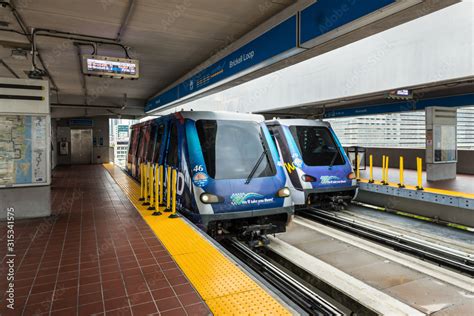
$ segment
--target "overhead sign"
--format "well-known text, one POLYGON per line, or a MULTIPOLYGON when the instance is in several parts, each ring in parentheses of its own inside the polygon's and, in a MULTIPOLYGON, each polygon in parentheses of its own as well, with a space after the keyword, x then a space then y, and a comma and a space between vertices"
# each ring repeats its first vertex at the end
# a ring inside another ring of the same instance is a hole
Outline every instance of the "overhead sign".
POLYGON ((297 24, 296 15, 281 23, 245 45, 188 79, 176 86, 151 99, 147 104, 145 110, 145 112, 161 107, 174 101, 204 89, 220 81, 230 78, 238 73, 253 67, 258 67, 258 65, 274 57, 297 47, 297 40, 296 33, 297 24))
POLYGON ((110 57, 93 55, 82 55, 83 60, 82 65, 83 73, 87 75, 99 76, 103 76, 124 79, 135 79, 139 78, 139 60, 110 57))

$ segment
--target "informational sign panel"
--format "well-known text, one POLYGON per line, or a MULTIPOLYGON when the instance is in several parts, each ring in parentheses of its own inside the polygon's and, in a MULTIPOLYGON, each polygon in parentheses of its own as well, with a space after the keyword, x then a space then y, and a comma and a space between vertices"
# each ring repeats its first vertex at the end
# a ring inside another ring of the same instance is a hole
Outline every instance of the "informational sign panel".
POLYGON ((0 187, 9 187, 35 185, 44 185, 48 184, 49 153, 48 150, 49 138, 48 123, 49 117, 44 115, 0 115, 0 187))

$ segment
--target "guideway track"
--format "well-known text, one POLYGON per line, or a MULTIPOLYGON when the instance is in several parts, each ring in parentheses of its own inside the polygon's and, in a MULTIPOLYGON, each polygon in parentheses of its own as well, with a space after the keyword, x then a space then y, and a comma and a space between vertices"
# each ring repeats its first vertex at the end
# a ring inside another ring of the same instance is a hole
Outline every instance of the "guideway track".
POLYGON ((312 220, 316 220, 330 226, 338 228, 386 245, 392 246, 393 248, 411 253, 419 257, 425 258, 438 264, 449 267, 455 270, 473 277, 474 275, 474 258, 466 254, 430 243, 405 236, 378 227, 366 225, 356 221, 343 218, 334 213, 315 208, 300 210, 296 213, 301 216, 312 220))
POLYGON ((345 315, 342 311, 331 303, 314 292, 282 270, 268 261, 243 243, 234 239, 226 240, 226 245, 229 250, 240 258, 262 277, 285 295, 310 315, 345 315))

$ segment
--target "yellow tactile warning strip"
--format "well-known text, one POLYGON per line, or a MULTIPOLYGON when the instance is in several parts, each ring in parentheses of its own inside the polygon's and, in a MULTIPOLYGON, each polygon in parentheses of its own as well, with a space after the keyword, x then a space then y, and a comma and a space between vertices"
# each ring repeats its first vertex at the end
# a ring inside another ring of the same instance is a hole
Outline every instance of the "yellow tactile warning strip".
MULTIPOLYGON (((464 198, 474 199, 474 194, 467 193, 454 191, 440 189, 430 188, 424 188, 423 192, 426 192, 445 195, 464 198)), ((415 186, 405 185, 405 189, 417 190, 415 186)), ((389 186, 396 187, 398 188, 398 184, 396 183, 391 182, 390 181, 389 186)), ((360 179, 360 182, 368 183, 370 181, 367 179, 360 179)), ((374 184, 376 184, 383 185, 380 181, 375 181, 374 184)))
POLYGON ((169 219, 167 215, 157 216, 151 216, 151 212, 139 203, 140 185, 132 179, 117 167, 111 164, 104 164, 105 167, 164 245, 211 310, 216 315, 248 315, 252 314, 271 315, 291 315, 289 311, 225 256, 210 242, 203 237, 181 218, 169 219))

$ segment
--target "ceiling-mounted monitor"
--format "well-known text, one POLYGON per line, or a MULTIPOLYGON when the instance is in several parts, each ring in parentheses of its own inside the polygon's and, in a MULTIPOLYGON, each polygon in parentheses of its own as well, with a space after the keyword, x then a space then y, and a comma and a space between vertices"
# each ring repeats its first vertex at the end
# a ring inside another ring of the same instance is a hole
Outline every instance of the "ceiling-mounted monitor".
POLYGON ((123 79, 139 79, 139 61, 134 59, 119 58, 103 56, 93 55, 82 55, 82 64, 83 74, 87 75, 107 77, 123 79))

